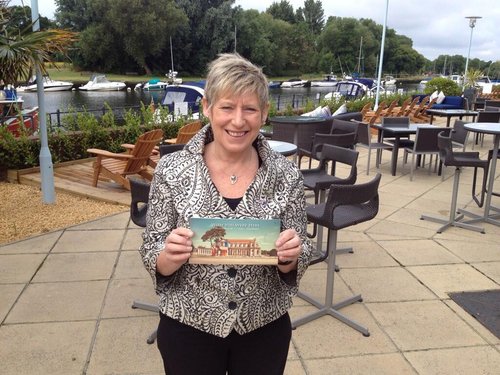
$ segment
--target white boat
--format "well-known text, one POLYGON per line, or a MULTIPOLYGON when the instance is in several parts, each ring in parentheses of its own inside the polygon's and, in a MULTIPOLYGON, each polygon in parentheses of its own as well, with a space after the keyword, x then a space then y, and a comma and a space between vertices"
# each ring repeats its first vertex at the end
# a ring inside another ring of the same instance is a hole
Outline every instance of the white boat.
MULTIPOLYGON (((205 94, 204 88, 194 84, 187 84, 169 85, 165 90, 165 94, 161 102, 161 106, 168 109, 168 114, 169 118, 166 120, 171 120, 171 114, 174 114, 174 118, 181 116, 187 116, 190 118, 198 119, 200 110, 201 100, 205 94)), ((162 111, 157 109, 155 113, 156 120, 159 121, 161 116, 162 111)))
POLYGON ((396 85, 397 80, 392 76, 388 75, 386 75, 383 80, 383 85, 386 86, 391 86, 396 85))
POLYGON ((492 92, 493 88, 493 84, 488 76, 482 76, 476 81, 476 85, 482 88, 482 93, 484 94, 488 94, 492 92))
POLYGON ((461 85, 463 84, 463 76, 457 74, 453 74, 447 77, 447 78, 455 82, 456 84, 461 85))
POLYGON ((312 80, 311 83, 311 87, 332 87, 336 85, 338 81, 336 76, 332 73, 324 75, 323 80, 312 80))
MULTIPOLYGON (((42 77, 44 91, 50 92, 57 91, 65 91, 70 90, 74 87, 72 82, 52 80, 49 76, 44 76, 42 77)), ((36 76, 33 76, 27 85, 17 87, 17 91, 22 92, 37 92, 37 85, 36 76)))
POLYGON ((79 87, 78 89, 84 91, 115 91, 122 90, 126 88, 126 84, 124 82, 110 81, 107 79, 105 75, 95 75, 84 85, 79 87))
MULTIPOLYGON (((324 97, 324 99, 334 99, 344 98, 348 100, 359 98, 364 96, 368 94, 370 87, 365 84, 361 82, 353 81, 339 81, 333 88, 331 92, 327 93, 324 97)), ((371 82, 373 85, 373 80, 366 80, 371 82)))
POLYGON ((145 91, 160 91, 165 89, 169 84, 169 82, 163 81, 157 78, 154 78, 145 83, 138 83, 134 88, 134 90, 138 90, 141 89, 145 91))
POLYGON ((295 79, 290 79, 281 83, 281 88, 288 88, 305 87, 311 84, 310 83, 310 82, 306 80, 298 79, 299 78, 295 79))

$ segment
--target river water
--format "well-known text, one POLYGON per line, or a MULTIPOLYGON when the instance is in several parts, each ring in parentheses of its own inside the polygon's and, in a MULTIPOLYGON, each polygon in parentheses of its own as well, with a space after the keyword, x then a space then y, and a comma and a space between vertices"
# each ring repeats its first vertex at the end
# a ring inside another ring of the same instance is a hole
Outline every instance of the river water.
MULTIPOLYGON (((152 100, 156 103, 160 102, 164 92, 155 91, 130 90, 102 92, 91 92, 75 90, 70 91, 48 92, 44 93, 46 113, 53 113, 57 111, 65 112, 75 110, 79 111, 84 109, 89 110, 99 110, 105 107, 105 102, 112 108, 138 106, 142 103, 148 105, 152 100)), ((306 88, 270 89, 270 94, 272 99, 275 103, 279 103, 279 109, 284 107, 293 100, 300 105, 309 98, 314 101, 319 101, 326 94, 331 91, 331 88, 325 87, 310 87, 306 88)), ((29 108, 38 105, 37 93, 23 92, 18 94, 24 101, 23 108, 29 108)), ((397 88, 406 91, 414 91, 419 89, 418 84, 408 84, 406 85, 398 85, 397 88)))

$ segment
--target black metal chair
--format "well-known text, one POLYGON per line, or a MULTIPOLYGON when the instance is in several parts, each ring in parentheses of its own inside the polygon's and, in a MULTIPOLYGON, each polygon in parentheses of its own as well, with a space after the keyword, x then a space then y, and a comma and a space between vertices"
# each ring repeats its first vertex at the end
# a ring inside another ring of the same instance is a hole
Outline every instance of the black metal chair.
MULTIPOLYGON (((418 127, 415 140, 413 147, 405 147, 404 152, 404 159, 406 162, 408 154, 412 154, 412 158, 410 168, 410 181, 412 181, 415 167, 416 167, 415 157, 428 155, 430 156, 429 169, 429 174, 432 166, 432 156, 440 154, 437 142, 438 136, 439 133, 444 132, 448 135, 451 131, 451 128, 428 127, 418 127)), ((437 166, 437 161, 435 165, 437 166)))
MULTIPOLYGON (((130 217, 133 223, 141 227, 146 227, 146 220, 149 196, 150 188, 150 183, 136 179, 131 179, 130 182, 131 194, 130 217)), ((182 149, 186 145, 182 144, 164 144, 159 147, 160 158, 165 155, 182 149)), ((145 310, 154 312, 158 312, 159 310, 157 305, 134 300, 131 308, 145 310)), ((156 340, 157 334, 157 330, 154 330, 147 339, 147 344, 152 344, 156 340)))
POLYGON ((369 175, 371 156, 371 150, 377 150, 376 161, 376 168, 378 168, 381 161, 382 153, 383 150, 393 150, 393 145, 388 143, 380 142, 372 142, 372 135, 369 124, 362 122, 358 122, 358 128, 356 148, 360 147, 368 149, 367 166, 366 174, 369 175))
MULTIPOLYGON (((382 117, 381 122, 381 127, 404 128, 408 128, 410 124, 410 118, 405 116, 400 116, 398 117, 382 117)), ((407 138, 399 138, 399 147, 411 147, 414 145, 414 141, 408 136, 407 138)), ((394 139, 390 137, 386 137, 383 131, 379 138, 379 142, 386 142, 390 144, 394 144, 394 139)))
MULTIPOLYGON (((478 114, 476 122, 480 123, 481 122, 491 122, 496 123, 500 121, 500 108, 496 107, 485 107, 485 111, 479 111, 478 114), (495 108, 491 111, 490 108, 495 108)), ((481 139, 481 147, 483 146, 484 138, 484 134, 482 133, 476 133, 475 141, 475 145, 479 143, 479 139, 481 139)))
POLYGON ((307 156, 310 158, 309 163, 310 168, 312 159, 321 160, 322 155, 322 151, 323 145, 327 144, 350 149, 354 148, 356 142, 357 132, 350 132, 352 133, 328 134, 321 134, 317 133, 313 135, 312 141, 312 145, 310 149, 303 149, 299 151, 303 156, 307 156))
POLYGON ((454 124, 453 129, 451 133, 452 147, 455 148, 462 148, 462 151, 465 151, 469 133, 467 129, 466 130, 464 126, 467 122, 462 120, 457 119, 454 124))
MULTIPOLYGON (((332 145, 324 145, 319 167, 313 169, 301 170, 304 178, 304 188, 314 191, 315 200, 315 204, 324 203, 326 193, 332 184, 352 185, 356 183, 357 175, 357 162, 359 153, 356 151, 332 145), (349 172, 344 178, 336 175, 337 168, 337 163, 350 167, 349 172), (331 174, 327 173, 329 161, 332 163, 331 174)), ((313 223, 313 232, 307 234, 311 238, 316 238, 316 243, 318 256, 311 261, 311 265, 326 260, 326 253, 322 253, 323 228, 313 223)), ((352 247, 337 249, 337 253, 353 253, 352 247)), ((340 269, 336 266, 337 271, 340 269)))
POLYGON ((459 221, 468 213, 460 209, 457 216, 457 200, 460 177, 462 167, 474 167, 474 172, 473 197, 481 207, 484 201, 484 197, 487 180, 489 161, 480 159, 479 152, 457 152, 453 151, 451 137, 444 132, 438 133, 438 145, 441 162, 446 166, 451 166, 455 167, 455 171, 449 219, 439 218, 427 215, 422 215, 420 220, 427 220, 443 224, 436 232, 441 233, 449 227, 454 226, 484 233, 484 228, 461 222, 459 221), (479 202, 475 196, 475 187, 476 173, 478 168, 483 168, 483 187, 481 190, 481 199, 479 202))
POLYGON ((369 330, 360 324, 339 312, 341 308, 362 300, 361 295, 356 295, 340 302, 333 304, 335 264, 335 256, 337 252, 337 234, 338 230, 373 219, 378 214, 379 203, 378 187, 382 176, 378 173, 375 178, 366 183, 353 185, 330 185, 329 194, 326 202, 311 206, 306 208, 308 220, 329 229, 326 256, 328 261, 325 299, 324 303, 299 290, 298 296, 318 308, 319 310, 293 321, 291 325, 295 328, 325 315, 330 315, 362 333, 365 336, 370 336, 369 330))

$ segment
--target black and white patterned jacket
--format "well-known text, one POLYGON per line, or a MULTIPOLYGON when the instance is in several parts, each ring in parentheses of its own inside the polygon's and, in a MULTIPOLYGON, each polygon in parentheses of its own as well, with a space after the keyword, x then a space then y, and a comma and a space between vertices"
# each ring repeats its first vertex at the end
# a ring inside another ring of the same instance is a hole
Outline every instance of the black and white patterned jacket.
POLYGON ((242 334, 259 328, 283 315, 292 306, 292 297, 297 293, 298 283, 309 264, 312 248, 306 234, 305 200, 302 176, 295 164, 270 148, 261 134, 254 144, 258 151, 261 163, 254 180, 249 187, 240 203, 234 211, 229 207, 212 182, 203 158, 204 145, 213 140, 213 132, 208 124, 187 144, 184 150, 164 156, 160 161, 155 171, 150 193, 147 223, 140 252, 143 262, 153 279, 157 293, 160 297, 159 308, 162 313, 185 324, 220 337, 226 337, 233 329, 242 334), (263 219, 280 218, 282 223, 282 229, 294 228, 302 240, 302 249, 297 271, 281 274, 276 266, 210 265, 185 264, 171 276, 165 277, 156 272, 156 260, 170 231, 177 227, 189 227, 188 219, 193 216, 215 218, 254 218, 263 219))

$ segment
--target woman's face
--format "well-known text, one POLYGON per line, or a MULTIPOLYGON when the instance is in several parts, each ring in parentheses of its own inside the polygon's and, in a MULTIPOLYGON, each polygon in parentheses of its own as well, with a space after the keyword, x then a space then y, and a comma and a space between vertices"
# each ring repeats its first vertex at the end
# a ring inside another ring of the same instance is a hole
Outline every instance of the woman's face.
POLYGON ((249 149, 256 138, 262 125, 267 117, 268 107, 261 111, 259 97, 254 93, 247 93, 242 95, 226 94, 220 96, 218 100, 209 107, 205 97, 203 100, 203 109, 204 115, 208 117, 210 121, 214 135, 214 141, 218 147, 222 147, 226 153, 243 153, 249 149))

